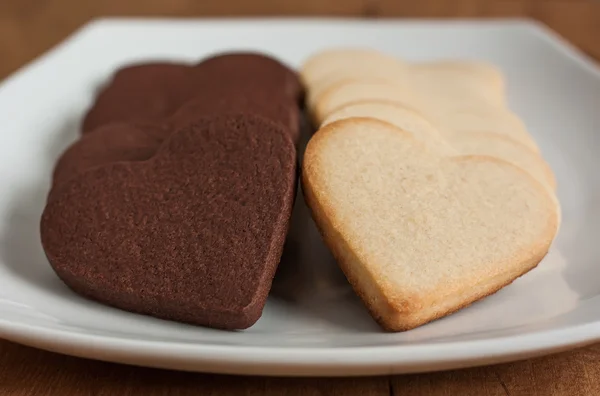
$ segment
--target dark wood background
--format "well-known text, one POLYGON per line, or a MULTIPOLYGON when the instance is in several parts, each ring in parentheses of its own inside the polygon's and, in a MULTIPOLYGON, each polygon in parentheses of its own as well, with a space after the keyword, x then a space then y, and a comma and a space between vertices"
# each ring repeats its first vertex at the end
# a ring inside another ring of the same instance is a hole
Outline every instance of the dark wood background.
POLYGON ((593 57, 600 58, 600 0, 417 0, 257 0, 170 0, 0 0, 0 79, 60 41, 76 29, 94 18, 106 16, 137 16, 196 17, 219 16, 325 16, 380 17, 425 17, 429 18, 454 17, 531 17, 544 22, 593 57))
MULTIPOLYGON (((0 395, 66 395, 232 395, 278 395, 319 396, 323 395, 470 396, 522 395, 527 396, 600 396, 600 344, 552 356, 496 366, 429 374, 388 377, 333 379, 301 379, 225 376, 176 372, 119 365, 69 357, 37 350, 0 340, 0 395)), ((600 60, 600 0, 405 0, 124 0, 0 0, 0 80, 56 44, 85 23, 97 17, 110 16, 198 17, 219 16, 344 16, 372 18, 383 17, 530 17, 542 21, 591 56, 600 60)))

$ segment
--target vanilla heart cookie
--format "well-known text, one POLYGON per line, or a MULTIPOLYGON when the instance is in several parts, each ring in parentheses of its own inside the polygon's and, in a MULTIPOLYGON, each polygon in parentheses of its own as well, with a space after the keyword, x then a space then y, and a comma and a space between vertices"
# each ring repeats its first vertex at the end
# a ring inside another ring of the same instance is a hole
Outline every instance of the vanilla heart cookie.
POLYGON ((330 114, 322 123, 321 127, 341 119, 360 118, 372 118, 389 123, 409 133, 415 138, 427 145, 428 149, 446 155, 484 155, 498 158, 514 164, 525 170, 546 186, 552 195, 556 189, 556 181, 552 170, 539 153, 511 138, 506 135, 491 132, 465 131, 456 131, 441 129, 439 125, 435 125, 419 112, 411 108, 394 103, 372 101, 374 102, 358 102, 343 107, 330 114))
POLYGON ((203 118, 173 133, 149 160, 134 162, 116 162, 92 168, 65 182, 48 201, 41 219, 41 241, 50 263, 57 274, 75 292, 92 299, 121 309, 167 319, 224 329, 244 329, 255 323, 261 315, 282 250, 291 214, 296 188, 296 150, 291 139, 281 126, 261 117, 248 115, 228 115, 203 118))
POLYGON ((505 84, 504 77, 501 71, 494 65, 484 61, 448 59, 430 61, 414 63, 410 65, 411 70, 418 69, 419 72, 430 73, 441 75, 445 75, 447 80, 460 80, 460 82, 472 82, 477 84, 482 87, 487 87, 495 90, 499 93, 503 92, 505 88, 505 84))
POLYGON ((506 103, 505 92, 505 82, 502 74, 495 66, 479 61, 440 60, 440 61, 423 62, 410 65, 410 71, 411 81, 415 90, 428 93, 428 97, 438 101, 445 98, 445 103, 449 105, 458 97, 462 99, 469 98, 474 101, 483 100, 491 104, 504 107, 506 103))
POLYGON ((485 106, 472 106, 468 105, 463 107, 458 107, 451 109, 442 109, 427 115, 438 125, 443 125, 445 130, 456 132, 472 132, 493 133, 501 135, 514 140, 526 146, 537 153, 541 152, 538 145, 529 133, 524 123, 516 114, 505 108, 501 108, 485 106))
POLYGON ((536 180, 545 185, 553 195, 556 189, 556 180, 551 168, 542 157, 538 153, 527 146, 505 136, 496 133, 476 132, 456 132, 447 134, 446 138, 450 144, 460 153, 464 155, 484 155, 499 158, 518 166, 532 175, 536 180))
POLYGON ((427 145, 430 150, 434 150, 442 154, 452 155, 458 153, 446 140, 435 126, 418 111, 407 106, 391 102, 381 101, 369 101, 367 102, 356 102, 342 107, 332 112, 321 124, 321 128, 329 124, 339 120, 353 118, 372 118, 389 123, 396 126, 404 131, 409 132, 413 137, 427 145))
POLYGON ((382 52, 373 49, 361 48, 331 48, 315 53, 305 61, 301 68, 300 73, 301 78, 304 84, 311 89, 328 83, 332 80, 337 79, 338 72, 347 73, 347 77, 370 76, 381 75, 382 72, 387 75, 395 74, 400 75, 405 71, 406 65, 399 60, 382 52))
POLYGON ((522 169, 504 161, 485 156, 446 156, 432 151, 409 134, 386 122, 364 118, 336 121, 324 127, 314 135, 307 147, 303 161, 303 190, 314 219, 348 279, 375 319, 384 328, 391 331, 408 330, 449 314, 497 291, 537 266, 546 254, 557 232, 558 218, 556 205, 545 187, 522 169))
POLYGON ((303 64, 300 73, 307 89, 306 108, 313 110, 320 95, 332 86, 344 80, 353 80, 386 82, 405 86, 409 77, 407 64, 393 57, 374 50, 354 48, 324 50, 312 56, 303 64))
POLYGON ((343 107, 353 103, 371 101, 383 101, 395 103, 421 110, 423 107, 423 102, 418 93, 405 86, 378 81, 349 80, 345 80, 337 83, 325 90, 317 99, 313 110, 311 116, 315 124, 319 125, 333 112, 343 107))

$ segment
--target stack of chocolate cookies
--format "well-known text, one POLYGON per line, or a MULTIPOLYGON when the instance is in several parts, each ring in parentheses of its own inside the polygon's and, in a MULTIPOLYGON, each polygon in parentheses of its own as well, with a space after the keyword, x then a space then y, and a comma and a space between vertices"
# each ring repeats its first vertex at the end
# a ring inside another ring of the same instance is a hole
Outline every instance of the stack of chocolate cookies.
POLYGON ((280 258, 288 229, 297 186, 297 145, 300 134, 300 106, 302 86, 295 72, 271 57, 256 53, 227 53, 214 56, 193 65, 160 62, 131 65, 118 70, 100 91, 82 123, 80 139, 67 148, 56 164, 52 186, 41 220, 41 238, 47 257, 59 277, 74 291, 89 298, 121 309, 171 320, 224 329, 242 329, 253 325, 260 318, 280 258))

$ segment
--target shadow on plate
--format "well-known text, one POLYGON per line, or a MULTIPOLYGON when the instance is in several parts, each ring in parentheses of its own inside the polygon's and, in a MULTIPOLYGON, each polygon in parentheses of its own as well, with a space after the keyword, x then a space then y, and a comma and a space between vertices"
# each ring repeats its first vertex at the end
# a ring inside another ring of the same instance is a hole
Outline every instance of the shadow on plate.
MULTIPOLYGON (((281 261, 274 279, 270 296, 286 304, 292 304, 294 309, 299 309, 301 314, 318 321, 328 321, 335 325, 354 331, 372 331, 377 328, 360 299, 353 293, 350 285, 323 240, 312 218, 303 196, 301 183, 299 183, 289 231, 285 243, 281 261)), ((298 147, 299 163, 301 167, 303 155, 312 133, 306 117, 301 117, 301 138, 298 147)))

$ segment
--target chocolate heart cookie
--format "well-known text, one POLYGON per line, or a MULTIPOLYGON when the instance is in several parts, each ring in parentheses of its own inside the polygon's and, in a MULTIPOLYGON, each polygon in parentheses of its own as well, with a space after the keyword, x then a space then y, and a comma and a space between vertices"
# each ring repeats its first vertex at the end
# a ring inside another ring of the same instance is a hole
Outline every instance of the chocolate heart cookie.
POLYGON ((135 162, 116 162, 94 167, 68 180, 49 199, 41 219, 42 244, 53 269, 70 288, 84 296, 118 308, 161 318, 225 329, 244 329, 255 323, 261 315, 282 250, 291 214, 296 187, 296 150, 289 136, 281 126, 259 116, 245 115, 205 117, 171 134, 151 159, 135 162))
POLYGON ((148 159, 153 156, 160 145, 170 133, 163 125, 150 123, 145 124, 139 123, 128 123, 118 122, 105 125, 98 128, 98 133, 84 135, 65 150, 55 165, 53 176, 53 188, 93 167, 120 161, 139 161, 148 159))
POLYGON ((93 105, 86 115, 81 128, 83 133, 90 132, 103 125, 118 121, 161 121, 166 117, 170 115, 183 103, 192 97, 196 91, 195 87, 190 83, 192 79, 192 67, 184 64, 161 62, 154 63, 135 64, 124 67, 117 71, 109 84, 102 88, 93 105))
POLYGON ((282 125, 295 142, 298 141, 300 133, 300 116, 298 106, 290 99, 284 97, 275 102, 271 96, 259 93, 245 94, 241 92, 234 95, 200 95, 189 101, 178 110, 173 116, 169 118, 168 123, 174 130, 186 125, 198 118, 204 116, 231 113, 250 113, 262 116, 282 125))
POLYGON ((303 93, 303 86, 296 72, 274 58, 263 54, 252 52, 231 52, 215 55, 204 60, 195 67, 195 71, 206 81, 202 82, 212 91, 216 90, 231 89, 236 91, 253 92, 260 91, 272 94, 280 93, 298 103, 303 93))
POLYGON ((82 127, 83 134, 96 130, 99 126, 118 121, 127 121, 162 122, 188 101, 200 97, 205 100, 229 98, 233 100, 238 96, 243 96, 259 103, 270 104, 275 111, 280 107, 296 106, 302 93, 302 86, 295 72, 280 62, 270 57, 256 53, 246 52, 237 52, 215 55, 195 65, 161 62, 135 64, 123 67, 117 71, 109 84, 103 88, 86 115, 82 127))

